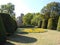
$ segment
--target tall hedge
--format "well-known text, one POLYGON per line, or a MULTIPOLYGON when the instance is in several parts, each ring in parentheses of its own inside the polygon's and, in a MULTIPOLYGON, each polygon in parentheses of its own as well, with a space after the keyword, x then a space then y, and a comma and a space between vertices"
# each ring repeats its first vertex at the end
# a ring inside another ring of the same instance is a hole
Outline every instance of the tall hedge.
POLYGON ((53 19, 53 29, 56 30, 57 30, 58 18, 59 17, 57 17, 53 19))
POLYGON ((57 30, 60 31, 60 15, 59 17, 57 26, 57 30))
POLYGON ((53 19, 51 17, 48 21, 48 26, 47 27, 48 29, 52 29, 53 27, 53 19))
POLYGON ((47 28, 50 29, 56 30, 57 26, 57 18, 51 18, 48 20, 48 24, 47 28))
POLYGON ((2 13, 0 13, 1 16, 3 20, 5 28, 6 28, 6 33, 8 34, 12 34, 16 31, 17 27, 16 21, 8 14, 2 13))
POLYGON ((42 24, 42 21, 39 21, 38 23, 38 27, 41 28, 42 24))
POLYGON ((48 21, 47 19, 44 19, 42 20, 42 24, 41 28, 45 28, 46 30, 48 21))
POLYGON ((3 45, 6 40, 6 31, 4 26, 3 21, 1 17, 1 14, 0 17, 0 45, 3 45))

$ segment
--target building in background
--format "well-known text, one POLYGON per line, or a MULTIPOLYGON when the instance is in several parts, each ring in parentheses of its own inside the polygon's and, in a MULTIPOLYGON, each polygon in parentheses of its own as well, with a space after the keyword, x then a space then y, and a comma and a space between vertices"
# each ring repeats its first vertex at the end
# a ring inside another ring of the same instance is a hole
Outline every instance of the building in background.
POLYGON ((24 15, 25 14, 21 13, 21 16, 17 17, 17 23, 18 27, 23 25, 23 21, 22 20, 24 15))

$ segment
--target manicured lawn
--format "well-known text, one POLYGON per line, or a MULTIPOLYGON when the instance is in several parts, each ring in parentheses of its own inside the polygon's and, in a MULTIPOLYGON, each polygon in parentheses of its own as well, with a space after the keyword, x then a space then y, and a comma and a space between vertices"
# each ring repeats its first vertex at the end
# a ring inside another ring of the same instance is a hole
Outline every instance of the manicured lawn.
MULTIPOLYGON (((60 45, 60 32, 53 30, 48 30, 47 32, 41 33, 24 33, 24 34, 16 32, 15 34, 9 37, 8 38, 7 42, 9 42, 5 44, 7 45, 11 45, 9 44, 14 45, 60 45)), ((25 29, 19 29, 21 31, 25 29)), ((45 28, 44 30, 46 30, 45 28)), ((17 29, 17 31, 18 31, 18 30, 17 29)))

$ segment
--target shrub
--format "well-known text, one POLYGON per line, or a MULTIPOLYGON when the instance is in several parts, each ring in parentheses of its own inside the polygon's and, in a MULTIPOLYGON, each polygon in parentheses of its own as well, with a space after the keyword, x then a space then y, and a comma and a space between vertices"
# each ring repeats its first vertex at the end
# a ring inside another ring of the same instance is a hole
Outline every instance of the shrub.
POLYGON ((57 30, 60 31, 60 15, 59 17, 57 26, 57 30))
POLYGON ((16 22, 9 14, 1 13, 0 14, 3 19, 4 25, 6 29, 6 33, 9 34, 13 34, 17 28, 17 26, 16 22))
POLYGON ((38 23, 38 27, 41 28, 42 22, 43 21, 39 21, 38 23))
POLYGON ((56 30, 57 29, 58 19, 57 17, 53 19, 53 29, 56 30))
POLYGON ((0 16, 0 45, 1 45, 7 40, 6 39, 6 33, 5 29, 2 18, 1 19, 1 14, 0 16), (2 44, 1 44, 1 43, 2 43, 2 44))
POLYGON ((29 29, 24 29, 23 32, 32 33, 42 33, 48 31, 41 28, 27 28, 29 29))
POLYGON ((53 27, 53 19, 51 17, 48 21, 48 26, 47 27, 48 29, 52 29, 53 27))
POLYGON ((57 18, 50 18, 48 21, 48 25, 47 28, 49 29, 53 29, 54 31, 57 27, 57 18))
POLYGON ((48 20, 47 19, 43 19, 42 22, 42 26, 40 27, 44 28, 48 28, 47 27, 48 20))

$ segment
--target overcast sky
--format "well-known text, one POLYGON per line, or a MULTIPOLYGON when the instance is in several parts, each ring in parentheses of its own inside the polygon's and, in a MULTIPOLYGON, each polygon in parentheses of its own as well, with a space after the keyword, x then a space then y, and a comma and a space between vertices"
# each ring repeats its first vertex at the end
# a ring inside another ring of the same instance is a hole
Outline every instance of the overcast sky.
POLYGON ((60 2, 60 0, 0 0, 0 5, 9 3, 9 2, 15 5, 15 9, 16 17, 17 17, 22 13, 27 14, 25 13, 31 12, 32 13, 36 12, 40 12, 41 9, 47 4, 51 2, 55 2, 54 1, 56 2, 60 2))

